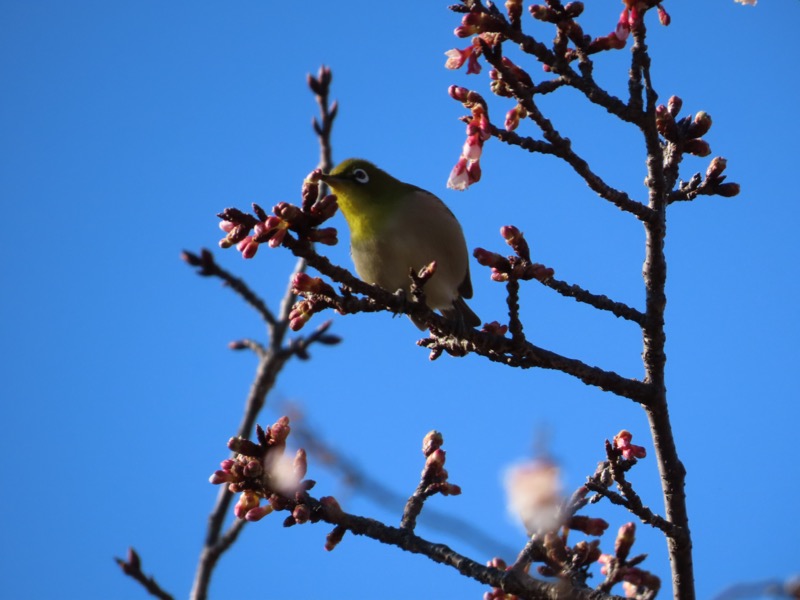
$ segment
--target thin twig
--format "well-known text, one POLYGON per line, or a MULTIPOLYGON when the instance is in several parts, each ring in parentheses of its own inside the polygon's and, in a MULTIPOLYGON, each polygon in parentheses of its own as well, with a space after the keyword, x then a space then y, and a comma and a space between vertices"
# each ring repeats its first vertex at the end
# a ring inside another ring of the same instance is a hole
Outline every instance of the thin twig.
POLYGON ((616 316, 643 325, 645 320, 645 315, 639 311, 623 303, 614 301, 603 295, 596 295, 576 285, 572 285, 554 278, 550 278, 542 282, 545 286, 551 288, 564 296, 574 298, 576 301, 588 304, 598 309, 610 312, 616 316))
POLYGON ((153 577, 145 575, 141 569, 141 561, 139 555, 133 548, 129 548, 127 559, 115 558, 115 562, 119 565, 124 573, 135 580, 142 585, 149 594, 161 600, 174 600, 172 595, 163 590, 153 577))

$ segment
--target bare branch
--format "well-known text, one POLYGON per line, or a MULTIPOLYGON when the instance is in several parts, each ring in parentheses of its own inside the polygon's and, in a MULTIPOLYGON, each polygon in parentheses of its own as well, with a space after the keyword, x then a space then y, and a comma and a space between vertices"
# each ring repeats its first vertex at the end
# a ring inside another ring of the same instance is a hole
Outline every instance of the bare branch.
POLYGON ((173 600, 173 596, 163 590, 153 577, 149 577, 144 574, 141 569, 141 561, 139 555, 133 548, 129 548, 127 559, 115 558, 116 563, 121 567, 123 573, 140 583, 151 596, 164 600, 173 600))

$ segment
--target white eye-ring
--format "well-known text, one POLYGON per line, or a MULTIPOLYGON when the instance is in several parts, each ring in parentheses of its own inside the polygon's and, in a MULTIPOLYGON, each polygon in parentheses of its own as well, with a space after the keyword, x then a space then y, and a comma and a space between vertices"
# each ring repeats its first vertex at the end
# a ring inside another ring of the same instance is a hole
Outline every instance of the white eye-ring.
POLYGON ((353 178, 358 182, 364 184, 369 181, 369 176, 365 170, 358 168, 353 171, 353 178))

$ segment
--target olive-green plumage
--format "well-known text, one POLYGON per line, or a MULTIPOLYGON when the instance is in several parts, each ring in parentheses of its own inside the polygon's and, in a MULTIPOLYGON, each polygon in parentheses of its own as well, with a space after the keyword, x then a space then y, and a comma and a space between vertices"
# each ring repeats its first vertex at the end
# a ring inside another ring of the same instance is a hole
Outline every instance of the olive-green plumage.
MULTIPOLYGON (((351 252, 356 270, 361 279, 393 292, 399 289, 408 290, 410 286, 409 269, 419 270, 433 261, 437 263, 436 272, 425 286, 426 301, 430 308, 440 310, 443 315, 471 327, 481 325, 480 318, 466 305, 464 298, 472 298, 467 248, 461 227, 453 214, 439 198, 424 190, 396 179, 369 162, 361 159, 347 159, 322 178, 333 190, 351 231, 351 252)), ((424 325, 412 318, 417 326, 424 330, 424 325)))

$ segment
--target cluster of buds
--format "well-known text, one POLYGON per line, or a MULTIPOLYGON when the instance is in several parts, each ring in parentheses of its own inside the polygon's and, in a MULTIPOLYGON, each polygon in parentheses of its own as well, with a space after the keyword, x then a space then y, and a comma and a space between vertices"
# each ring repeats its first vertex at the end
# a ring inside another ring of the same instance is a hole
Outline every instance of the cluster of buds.
POLYGON ((483 7, 479 7, 466 13, 462 19, 461 23, 454 31, 455 36, 461 38, 465 38, 476 35, 485 34, 498 33, 502 31, 505 25, 502 20, 488 13, 477 9, 483 7))
POLYGON ((313 520, 310 508, 306 503, 308 492, 314 485, 314 481, 304 480, 307 470, 307 458, 304 450, 298 450, 293 460, 286 456, 286 440, 290 432, 289 417, 283 417, 265 430, 258 425, 256 431, 258 443, 241 438, 231 438, 228 443, 229 449, 236 453, 235 458, 223 460, 220 467, 210 478, 212 485, 226 484, 231 492, 240 494, 234 509, 235 517, 252 521, 258 521, 275 510, 292 510, 292 514, 284 524, 289 525, 313 520))
POLYGON ((612 444, 613 448, 620 453, 623 459, 627 460, 640 459, 646 457, 646 449, 641 446, 635 445, 631 443, 632 435, 628 430, 621 430, 613 439, 612 444))
POLYGON ((319 198, 319 182, 321 173, 320 169, 316 169, 304 180, 302 192, 302 203, 301 207, 285 202, 281 202, 274 206, 271 215, 257 204, 252 205, 255 216, 247 214, 233 208, 226 209, 218 215, 222 219, 219 226, 227 234, 219 243, 220 248, 228 248, 235 245, 245 259, 254 257, 260 245, 265 243, 272 248, 279 246, 283 243, 288 231, 294 231, 301 239, 333 246, 338 242, 336 228, 322 228, 318 226, 333 216, 337 209, 336 196, 329 195, 319 198))
POLYGON ((727 160, 721 157, 715 157, 711 162, 706 172, 706 184, 712 186, 715 193, 724 197, 732 197, 737 195, 740 191, 740 186, 738 183, 730 182, 723 183, 726 177, 723 173, 727 166, 727 160))
POLYGON ((492 321, 483 325, 481 331, 502 337, 508 332, 508 325, 501 324, 496 321, 492 321))
POLYGON ((678 145, 683 152, 701 157, 708 156, 711 152, 710 144, 701 138, 709 131, 712 124, 712 118, 704 111, 700 111, 693 116, 687 116, 678 120, 677 116, 682 106, 682 100, 676 96, 672 96, 669 100, 667 105, 659 105, 656 109, 656 126, 659 133, 668 141, 678 145))
POLYGON ((553 277, 554 270, 538 263, 530 262, 530 249, 522 233, 515 226, 502 226, 500 232, 507 244, 512 247, 516 255, 507 257, 481 248, 476 248, 472 254, 480 264, 492 269, 491 279, 500 282, 508 281, 512 279, 519 280, 529 280, 534 279, 544 282, 553 277))
POLYGON ((566 20, 574 19, 583 13, 584 7, 583 2, 576 1, 568 3, 560 9, 553 7, 547 4, 532 5, 528 8, 533 18, 545 22, 557 24, 566 20))
MULTIPOLYGON (((500 588, 492 588, 492 590, 484 593, 483 600, 518 600, 519 597, 513 594, 509 594, 505 592, 500 588)), ((495 557, 486 563, 486 566, 504 571, 507 571, 511 569, 503 559, 499 557, 495 557)), ((526 567, 525 572, 529 571, 526 567)))
POLYGON ((491 128, 488 116, 488 110, 485 100, 477 93, 462 87, 452 85, 448 90, 449 95, 460 102, 471 111, 471 117, 467 117, 466 140, 462 148, 461 156, 452 170, 447 182, 447 187, 461 191, 480 180, 481 174, 480 159, 484 142, 491 137, 491 128))
POLYGON ((444 466, 446 458, 446 452, 442 449, 443 437, 440 432, 433 430, 428 433, 423 440, 422 450, 426 460, 420 480, 426 485, 423 493, 426 497, 438 493, 446 496, 451 495, 461 495, 461 487, 448 481, 448 473, 444 466))
POLYGON ((629 522, 620 527, 615 542, 614 554, 601 554, 597 560, 601 565, 601 574, 605 575, 607 585, 611 586, 622 581, 626 598, 652 598, 659 591, 661 584, 660 578, 637 566, 647 557, 643 554, 629 559, 628 557, 635 541, 635 523, 629 522))
POLYGON ((614 30, 607 35, 595 38, 586 49, 589 54, 607 50, 619 49, 624 48, 630 33, 641 25, 646 11, 656 5, 659 21, 663 26, 669 26, 671 18, 662 5, 651 0, 623 0, 624 6, 614 30))
POLYGON ((585 572, 603 555, 599 548, 600 540, 587 541, 583 540, 570 547, 565 542, 565 538, 554 531, 544 535, 543 545, 544 553, 544 564, 537 566, 537 571, 540 575, 548 577, 558 577, 569 580, 579 573, 583 573, 585 578, 585 572))
POLYGON ((492 69, 489 74, 491 79, 490 88, 493 93, 502 97, 514 97, 514 93, 508 79, 512 78, 517 81, 520 85, 528 89, 532 88, 534 84, 529 74, 524 70, 506 57, 502 57, 501 62, 503 66, 503 73, 497 69, 492 69))
POLYGON ((289 326, 294 331, 301 329, 311 318, 314 314, 331 306, 331 301, 336 295, 334 288, 320 278, 310 276, 303 272, 297 272, 292 279, 292 291, 297 294, 303 295, 304 299, 295 303, 289 315, 289 326))

